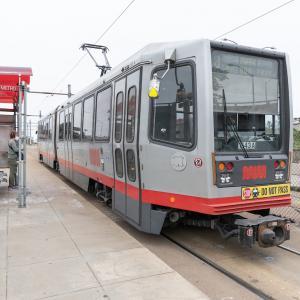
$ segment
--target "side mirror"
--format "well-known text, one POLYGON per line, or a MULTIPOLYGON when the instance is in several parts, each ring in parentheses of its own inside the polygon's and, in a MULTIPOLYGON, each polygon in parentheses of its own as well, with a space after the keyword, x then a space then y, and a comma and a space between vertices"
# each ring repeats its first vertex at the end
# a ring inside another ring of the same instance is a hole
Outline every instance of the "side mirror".
POLYGON ((175 63, 176 59, 176 49, 165 49, 165 58, 164 62, 167 66, 167 68, 163 75, 162 75, 160 79, 157 74, 157 73, 154 74, 152 79, 150 82, 149 86, 148 95, 150 99, 156 99, 159 97, 160 81, 160 80, 164 78, 165 76, 169 71, 172 63, 175 63))
POLYGON ((148 93, 149 98, 154 99, 158 98, 159 96, 160 82, 160 78, 159 80, 158 76, 156 72, 153 76, 153 79, 150 81, 148 93))

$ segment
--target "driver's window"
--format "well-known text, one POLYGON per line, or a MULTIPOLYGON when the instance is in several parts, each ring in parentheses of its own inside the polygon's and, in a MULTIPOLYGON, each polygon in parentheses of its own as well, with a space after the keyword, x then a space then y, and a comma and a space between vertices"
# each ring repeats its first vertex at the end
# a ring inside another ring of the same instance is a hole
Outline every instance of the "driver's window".
MULTIPOLYGON (((192 147, 194 142, 194 101, 193 84, 192 65, 183 65, 171 68, 164 78, 160 81, 160 92, 158 98, 150 100, 152 104, 151 115, 152 126, 151 127, 151 138, 154 140, 167 143, 174 144, 184 147, 192 147)), ((164 73, 166 69, 162 69, 156 72, 160 78, 164 73)))

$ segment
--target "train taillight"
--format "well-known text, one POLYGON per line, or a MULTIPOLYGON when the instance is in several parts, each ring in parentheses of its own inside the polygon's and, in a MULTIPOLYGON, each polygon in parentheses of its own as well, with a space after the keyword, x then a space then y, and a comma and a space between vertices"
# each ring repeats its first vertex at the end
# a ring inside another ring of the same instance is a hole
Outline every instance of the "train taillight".
POLYGON ((225 164, 222 162, 218 164, 218 168, 220 172, 223 172, 225 169, 225 164))
POLYGON ((280 163, 280 168, 284 169, 286 166, 286 162, 283 160, 281 160, 280 163))
POLYGON ((228 162, 226 165, 227 172, 228 171, 232 171, 234 166, 234 165, 232 162, 228 162))
POLYGON ((274 163, 274 168, 277 169, 285 169, 286 167, 286 161, 284 160, 276 160, 274 163))
POLYGON ((278 168, 280 163, 278 163, 280 162, 276 160, 274 163, 274 168, 277 169, 278 168))
POLYGON ((231 162, 227 162, 227 163, 222 162, 218 164, 218 170, 221 172, 228 171, 232 171, 234 166, 235 165, 231 162))

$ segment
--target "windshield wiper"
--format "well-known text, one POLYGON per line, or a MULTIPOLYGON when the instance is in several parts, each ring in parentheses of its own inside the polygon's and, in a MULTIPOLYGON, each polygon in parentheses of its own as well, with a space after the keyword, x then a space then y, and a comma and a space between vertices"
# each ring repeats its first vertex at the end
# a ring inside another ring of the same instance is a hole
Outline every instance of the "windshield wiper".
POLYGON ((228 125, 230 126, 231 130, 233 133, 236 140, 240 146, 244 154, 245 159, 246 158, 250 158, 249 157, 248 153, 244 146, 243 142, 242 142, 238 133, 238 130, 234 121, 231 117, 232 116, 227 116, 227 107, 226 100, 225 91, 223 88, 222 93, 223 98, 224 114, 224 139, 226 144, 227 142, 227 131, 228 125), (226 122, 229 121, 228 123, 226 122))

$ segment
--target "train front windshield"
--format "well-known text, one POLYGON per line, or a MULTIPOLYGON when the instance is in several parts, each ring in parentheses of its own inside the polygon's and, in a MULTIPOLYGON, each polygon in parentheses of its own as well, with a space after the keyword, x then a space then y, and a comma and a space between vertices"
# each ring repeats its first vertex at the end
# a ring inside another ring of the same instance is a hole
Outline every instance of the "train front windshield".
POLYGON ((248 152, 259 152, 278 151, 281 147, 280 97, 279 78, 279 61, 275 59, 218 50, 212 50, 212 57, 213 97, 214 117, 214 130, 215 150, 218 152, 239 152, 246 150, 248 152))

